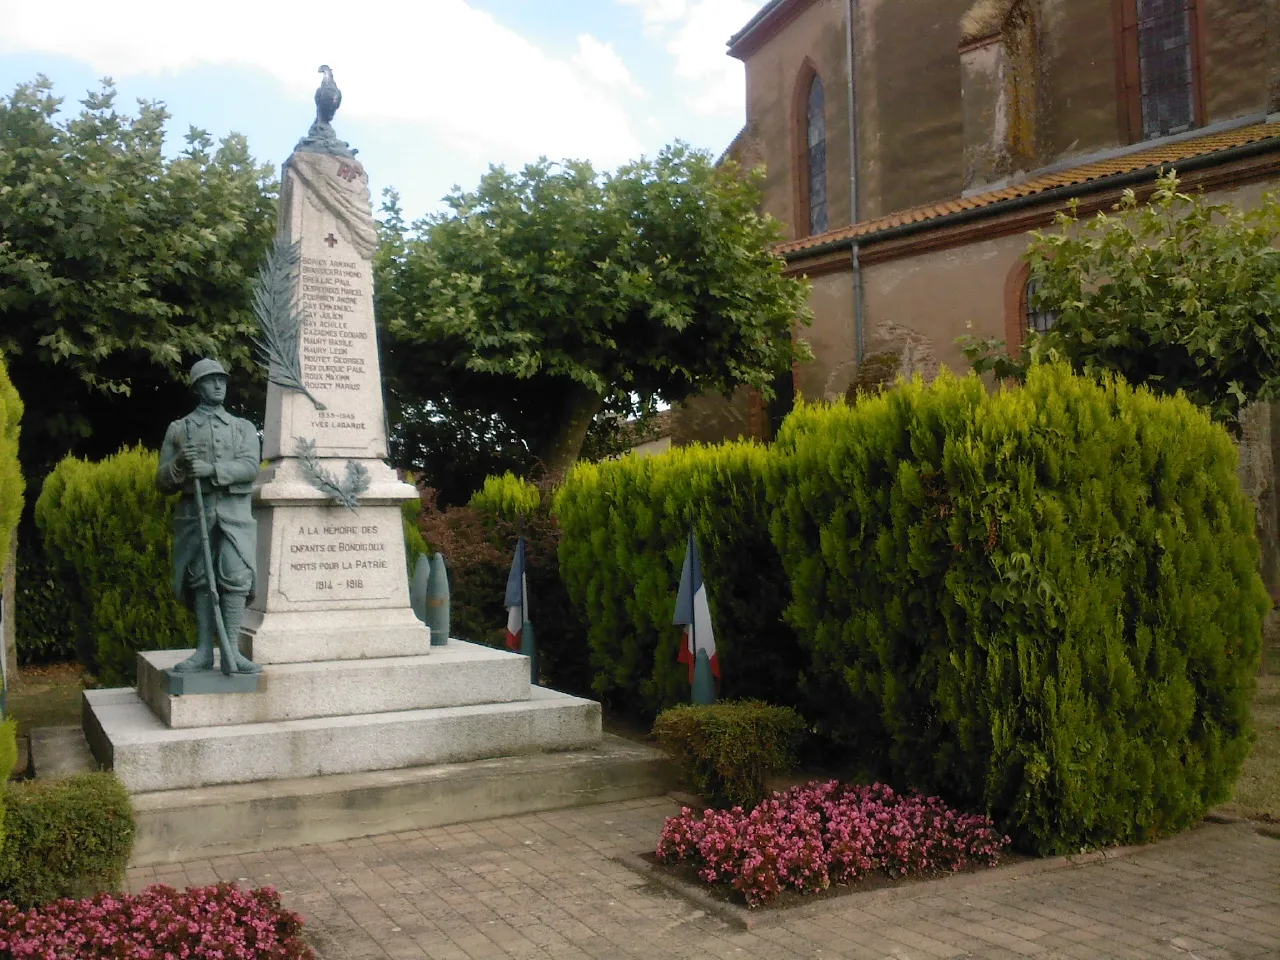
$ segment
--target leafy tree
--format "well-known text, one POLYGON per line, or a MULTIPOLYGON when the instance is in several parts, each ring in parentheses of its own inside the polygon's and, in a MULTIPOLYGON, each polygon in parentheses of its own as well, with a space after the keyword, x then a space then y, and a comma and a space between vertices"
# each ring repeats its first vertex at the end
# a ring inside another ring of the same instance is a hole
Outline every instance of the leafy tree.
POLYGON ((1048 333, 1030 337, 1021 358, 1009 358, 1002 341, 967 341, 966 352, 979 369, 1021 380, 1028 364, 1043 356, 1060 356, 1083 372, 1113 371, 1163 393, 1183 392, 1220 422, 1238 431, 1240 410, 1248 403, 1280 396, 1280 216, 1280 202, 1269 194, 1256 209, 1244 210, 1181 192, 1175 171, 1162 175, 1150 203, 1142 203, 1130 189, 1114 211, 1082 222, 1075 207, 1057 217, 1057 232, 1035 232, 1028 254, 1037 288, 1031 306, 1056 311, 1057 319, 1048 333))
MULTIPOLYGON (((403 402, 393 389, 388 392, 391 458, 396 465, 412 469, 423 485, 434 489, 440 508, 465 505, 473 493, 481 487, 487 477, 512 472, 524 476, 533 470, 535 462, 527 447, 508 425, 493 414, 461 408, 448 396, 437 397, 428 402, 403 402)), ((384 350, 384 363, 391 359, 384 350)))
POLYGON ((384 240, 376 267, 379 312, 393 393, 403 405, 448 401, 460 409, 483 412, 511 428, 551 474, 562 472, 578 456, 592 419, 602 412, 626 414, 651 410, 656 401, 679 402, 692 394, 750 384, 770 393, 775 376, 809 352, 791 337, 794 324, 808 322, 804 282, 782 276, 783 264, 768 248, 780 235, 775 221, 758 213, 761 174, 744 175, 732 162, 717 168, 706 154, 678 144, 607 175, 598 174, 588 163, 538 161, 516 174, 492 167, 474 192, 455 191, 447 199, 449 212, 405 226, 394 192, 385 205, 384 240))
MULTIPOLYGON (((166 111, 159 103, 139 101, 136 117, 117 113, 111 80, 84 99, 78 115, 62 116, 50 82, 42 76, 0 101, 0 352, 27 407, 22 436, 23 465, 29 477, 41 477, 68 452, 97 458, 135 442, 158 443, 167 421, 186 403, 185 369, 197 357, 211 353, 261 383, 250 353, 254 322, 249 305, 249 284, 274 230, 276 185, 270 167, 254 163, 243 137, 232 134, 215 147, 207 132, 192 127, 178 156, 166 158, 162 151, 166 111)), ((260 392, 237 392, 243 410, 261 409, 260 392)))

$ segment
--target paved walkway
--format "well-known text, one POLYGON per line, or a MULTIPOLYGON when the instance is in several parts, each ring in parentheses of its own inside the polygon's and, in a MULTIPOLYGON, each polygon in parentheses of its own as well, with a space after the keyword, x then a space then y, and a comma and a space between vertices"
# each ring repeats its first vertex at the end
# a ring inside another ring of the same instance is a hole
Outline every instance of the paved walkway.
POLYGON ((131 871, 131 890, 157 881, 187 886, 226 880, 280 888, 286 905, 306 916, 309 935, 323 960, 577 960, 654 960, 672 958, 893 958, 899 960, 942 958, 1266 958, 1280 958, 1280 841, 1260 836, 1245 825, 1209 825, 1129 855, 1018 877, 957 877, 907 890, 849 896, 801 908, 804 913, 746 930, 714 917, 613 861, 612 856, 651 849, 664 817, 676 811, 672 800, 659 798, 375 838, 131 871))

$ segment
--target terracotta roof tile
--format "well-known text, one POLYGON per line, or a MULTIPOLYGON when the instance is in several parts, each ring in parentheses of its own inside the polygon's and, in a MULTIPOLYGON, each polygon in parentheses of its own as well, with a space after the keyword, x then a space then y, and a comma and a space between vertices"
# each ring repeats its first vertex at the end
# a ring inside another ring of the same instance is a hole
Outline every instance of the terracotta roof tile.
POLYGON ((1032 195, 1060 187, 1073 186, 1120 174, 1177 163, 1191 158, 1204 156, 1254 142, 1280 137, 1280 123, 1257 123, 1224 132, 1162 145, 1060 171, 1040 174, 1021 182, 980 194, 918 206, 821 234, 779 244, 773 249, 784 256, 834 242, 869 236, 900 225, 935 219, 949 214, 989 206, 999 202, 1032 195))

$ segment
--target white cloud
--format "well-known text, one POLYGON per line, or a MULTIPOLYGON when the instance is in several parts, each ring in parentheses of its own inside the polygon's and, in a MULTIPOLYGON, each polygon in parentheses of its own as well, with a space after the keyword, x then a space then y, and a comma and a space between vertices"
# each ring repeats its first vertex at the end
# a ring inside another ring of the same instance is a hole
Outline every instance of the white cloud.
POLYGON ((678 21, 684 17, 690 5, 689 0, 617 0, 622 6, 633 6, 639 8, 646 28, 652 29, 661 27, 678 21))
POLYGON ((56 17, 47 6, 23 0, 0 0, 0 53, 37 52, 71 57, 113 77, 174 72, 201 65, 253 68, 271 75, 297 96, 309 98, 318 83, 316 68, 321 59, 332 66, 345 99, 337 124, 340 135, 342 116, 425 125, 456 150, 498 161, 519 162, 537 155, 590 158, 599 165, 614 165, 642 152, 623 96, 635 86, 613 48, 587 37, 572 61, 554 57, 464 0, 369 0, 357 4, 319 0, 307 5, 226 0, 216 7, 163 0, 60 0, 56 17))
POLYGON ((644 92, 634 81, 627 67, 613 46, 596 38, 589 34, 581 34, 577 37, 578 51, 572 59, 573 64, 589 78, 607 87, 614 87, 626 90, 634 95, 644 98, 644 92))
POLYGON ((729 38, 746 24, 761 8, 764 0, 616 0, 622 5, 638 8, 647 32, 661 38, 667 51, 674 58, 676 75, 686 81, 685 104, 693 114, 706 117, 742 112, 745 98, 743 64, 727 55, 726 44, 729 38))

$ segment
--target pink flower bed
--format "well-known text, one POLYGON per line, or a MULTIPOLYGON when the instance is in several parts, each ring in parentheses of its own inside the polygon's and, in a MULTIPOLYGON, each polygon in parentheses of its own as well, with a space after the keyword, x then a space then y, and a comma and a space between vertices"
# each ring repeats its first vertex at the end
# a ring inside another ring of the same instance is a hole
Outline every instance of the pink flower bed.
POLYGON ((959 814, 935 797, 896 794, 888 785, 846 785, 833 781, 794 788, 765 800, 748 814, 739 807, 726 811, 708 809, 700 816, 688 807, 666 821, 656 848, 656 856, 665 863, 691 863, 706 884, 727 883, 742 893, 750 907, 778 897, 786 889, 812 893, 834 884, 850 884, 875 871, 884 871, 894 878, 938 871, 956 871, 972 864, 994 866, 1010 839, 999 834, 987 816, 959 814))
POLYGON ((163 885, 153 885, 140 894, 116 896, 103 894, 84 900, 62 900, 24 912, 10 902, 0 902, 0 956, 17 960, 230 960, 316 960, 313 951, 300 939, 301 917, 282 908, 278 894, 271 886, 246 892, 229 883, 180 891, 163 885))

